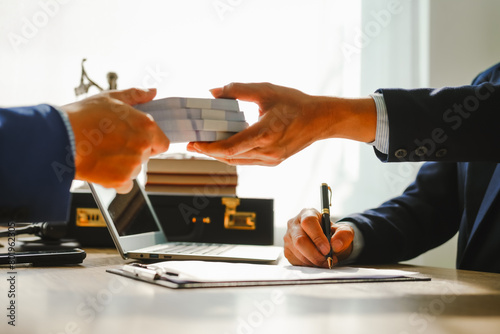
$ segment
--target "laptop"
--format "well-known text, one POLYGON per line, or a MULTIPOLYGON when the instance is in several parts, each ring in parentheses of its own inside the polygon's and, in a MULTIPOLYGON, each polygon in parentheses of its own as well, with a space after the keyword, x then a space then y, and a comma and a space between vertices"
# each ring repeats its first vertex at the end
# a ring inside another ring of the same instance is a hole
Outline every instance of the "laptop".
POLYGON ((114 189, 108 189, 96 184, 89 183, 90 188, 104 218, 109 231, 118 250, 123 258, 141 259, 148 261, 185 260, 202 260, 244 262, 267 263, 276 261, 282 253, 282 248, 275 246, 242 245, 211 243, 181 242, 169 242, 166 236, 144 189, 135 179, 132 190, 127 194, 117 194, 114 189))

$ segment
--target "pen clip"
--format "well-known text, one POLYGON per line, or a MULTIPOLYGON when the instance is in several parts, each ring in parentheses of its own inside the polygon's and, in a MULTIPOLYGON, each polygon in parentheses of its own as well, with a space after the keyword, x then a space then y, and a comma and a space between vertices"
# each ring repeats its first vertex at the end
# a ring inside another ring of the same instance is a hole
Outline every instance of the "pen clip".
POLYGON ((330 195, 329 198, 329 207, 331 207, 332 197, 332 191, 330 186, 328 186, 328 190, 330 195))

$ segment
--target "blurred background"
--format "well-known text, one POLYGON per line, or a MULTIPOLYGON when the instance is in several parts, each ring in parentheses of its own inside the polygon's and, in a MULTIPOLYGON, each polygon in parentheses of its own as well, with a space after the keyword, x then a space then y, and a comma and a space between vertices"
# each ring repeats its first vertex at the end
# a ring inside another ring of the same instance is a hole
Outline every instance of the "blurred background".
MULTIPOLYGON (((500 19, 500 2, 493 0, 459 0, 421 1, 356 0, 348 1, 326 0, 193 0, 187 1, 73 0, 2 0, 0 6, 0 106, 9 106, 45 103, 60 105, 76 101, 74 89, 80 82, 82 58, 87 58, 85 66, 90 79, 107 88, 106 74, 112 71, 118 74, 118 88, 153 87, 158 89, 158 97, 178 96, 195 97, 210 97, 209 89, 233 82, 270 82, 299 89, 309 94, 351 97, 365 96, 382 87, 410 88, 466 85, 482 70, 500 61, 500 19)), ((275 198, 276 243, 281 244, 287 221, 305 207, 319 207, 319 185, 326 181, 333 189, 333 215, 339 217, 375 206, 403 191, 418 171, 419 164, 383 164, 376 159, 371 146, 342 140, 325 140, 314 144, 276 167, 238 167, 239 181, 237 192, 240 197, 275 198)), ((455 237, 445 245, 415 259, 411 263, 454 268, 456 244, 455 237)), ((257 120, 257 107, 250 103, 240 103, 250 123, 257 120)), ((185 152, 185 143, 171 146, 170 152, 185 152)), ((99 92, 92 87, 87 95, 99 92)))

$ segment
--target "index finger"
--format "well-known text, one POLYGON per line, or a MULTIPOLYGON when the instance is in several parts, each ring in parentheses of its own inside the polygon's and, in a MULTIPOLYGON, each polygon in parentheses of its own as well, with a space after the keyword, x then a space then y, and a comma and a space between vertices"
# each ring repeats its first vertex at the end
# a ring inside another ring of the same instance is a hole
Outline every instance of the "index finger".
POLYGON ((233 157, 245 153, 259 146, 257 139, 261 131, 258 123, 256 123, 244 130, 235 134, 227 139, 213 142, 193 142, 188 144, 187 149, 190 151, 195 151, 199 153, 209 154, 210 156, 219 157, 233 157))
POLYGON ((319 212, 311 210, 306 210, 302 212, 301 219, 301 226, 302 228, 313 242, 321 253, 326 256, 330 251, 330 244, 321 227, 321 215, 319 212))

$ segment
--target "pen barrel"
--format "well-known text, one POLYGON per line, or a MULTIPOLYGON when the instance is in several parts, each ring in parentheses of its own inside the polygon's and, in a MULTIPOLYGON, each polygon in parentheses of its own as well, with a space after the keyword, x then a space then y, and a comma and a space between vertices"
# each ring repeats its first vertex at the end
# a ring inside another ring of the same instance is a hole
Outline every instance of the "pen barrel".
POLYGON ((329 214, 329 194, 328 185, 325 183, 324 182, 321 186, 321 202, 322 208, 321 206, 322 212, 322 213, 327 213, 329 214), (327 212, 325 212, 325 209, 328 210, 327 212))
POLYGON ((321 209, 322 219, 321 223, 323 231, 323 232, 329 241, 331 237, 331 230, 330 213, 329 206, 330 208, 329 199, 329 188, 327 184, 326 183, 322 183, 321 188, 321 205, 322 205, 321 209))
POLYGON ((322 214, 322 228, 323 232, 327 238, 329 238, 331 233, 331 227, 330 218, 328 214, 322 214))

